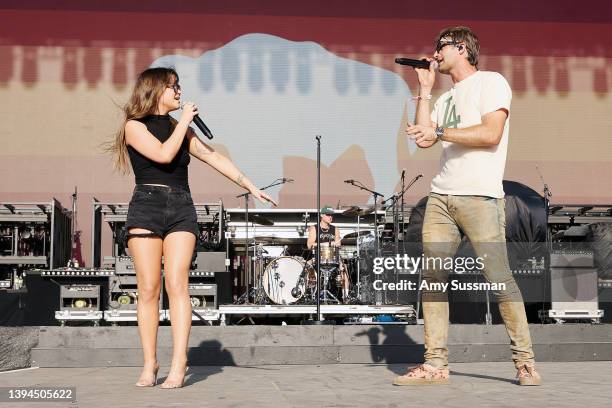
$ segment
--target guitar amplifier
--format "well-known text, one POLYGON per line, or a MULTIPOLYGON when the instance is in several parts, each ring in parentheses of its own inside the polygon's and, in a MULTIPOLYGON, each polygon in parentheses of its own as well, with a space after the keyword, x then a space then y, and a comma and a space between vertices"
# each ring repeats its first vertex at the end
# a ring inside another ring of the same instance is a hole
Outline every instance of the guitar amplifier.
POLYGON ((100 286, 96 285, 88 285, 75 284, 71 285, 61 285, 60 290, 60 310, 96 310, 96 311, 100 310, 100 286))
MULTIPOLYGON (((111 276, 109 279, 109 305, 111 309, 136 310, 138 301, 138 294, 136 276, 127 276, 111 276)), ((160 310, 163 300, 163 291, 160 292, 160 310)))
POLYGON ((103 316, 103 312, 100 309, 101 298, 100 295, 100 285, 83 284, 60 285, 60 302, 59 300, 60 310, 55 310, 55 317, 63 327, 67 321, 92 321, 96 326, 103 316))
POLYGON ((188 288, 191 303, 194 310, 213 309, 218 309, 217 300, 217 287, 215 284, 201 283, 189 283, 188 288))
POLYGON ((132 257, 126 256, 119 256, 115 258, 115 275, 135 275, 136 273, 132 257))
MULTIPOLYGON (((205 283, 199 283, 190 282, 188 286, 188 291, 192 308, 192 321, 205 321, 210 324, 211 321, 215 321, 219 319, 217 288, 217 284, 205 283)), ((171 322, 171 311, 166 309, 166 315, 171 322)))

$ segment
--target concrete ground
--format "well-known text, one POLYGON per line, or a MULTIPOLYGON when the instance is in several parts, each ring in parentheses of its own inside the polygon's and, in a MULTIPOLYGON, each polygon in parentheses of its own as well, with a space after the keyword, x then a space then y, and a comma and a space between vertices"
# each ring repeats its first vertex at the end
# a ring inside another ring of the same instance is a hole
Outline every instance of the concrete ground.
MULTIPOLYGON (((293 407, 406 407, 410 406, 431 407, 439 406, 452 407, 610 407, 612 399, 612 361, 606 362, 541 363, 537 366, 546 383, 540 387, 519 387, 513 383, 515 372, 511 363, 456 363, 451 366, 451 384, 442 386, 398 387, 391 384, 394 376, 406 370, 404 365, 369 365, 347 364, 263 366, 245 367, 228 366, 222 367, 202 366, 190 367, 185 388, 165 391, 158 386, 153 388, 138 388, 132 385, 140 371, 132 367, 94 368, 42 368, 0 373, 0 387, 21 386, 76 386, 78 403, 0 403, 0 407, 131 407, 263 407, 270 408, 293 407)), ((167 367, 162 367, 162 381, 167 373, 167 367)))

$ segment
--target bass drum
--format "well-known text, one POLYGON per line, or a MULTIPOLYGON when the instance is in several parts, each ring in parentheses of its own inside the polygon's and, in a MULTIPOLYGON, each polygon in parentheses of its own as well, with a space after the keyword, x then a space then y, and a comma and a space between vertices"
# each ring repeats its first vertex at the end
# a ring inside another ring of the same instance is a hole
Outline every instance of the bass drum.
POLYGON ((304 262, 302 258, 283 256, 272 260, 266 267, 262 279, 263 289, 271 301, 276 304, 293 304, 303 297, 306 290, 306 285, 310 286, 311 282, 316 282, 316 273, 312 267, 304 262), (296 286, 299 290, 294 297, 292 291, 296 286), (303 271, 305 272, 302 281, 298 283, 303 271))

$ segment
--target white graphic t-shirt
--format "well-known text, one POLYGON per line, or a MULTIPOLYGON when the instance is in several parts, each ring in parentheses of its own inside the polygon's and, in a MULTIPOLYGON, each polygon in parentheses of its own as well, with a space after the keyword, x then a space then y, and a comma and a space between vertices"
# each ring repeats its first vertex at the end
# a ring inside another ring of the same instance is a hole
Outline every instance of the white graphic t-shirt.
MULTIPOLYGON (((504 198, 502 183, 507 153, 509 126, 509 116, 505 123, 501 140, 497 146, 487 147, 470 147, 456 143, 441 141, 442 145, 439 172, 431 182, 431 191, 439 194, 460 195, 474 195, 504 198)), ((453 87, 438 98, 431 114, 431 121, 445 128, 464 128, 480 124, 483 115, 505 108, 510 113, 512 92, 506 79, 498 72, 478 71, 453 86, 453 87)))

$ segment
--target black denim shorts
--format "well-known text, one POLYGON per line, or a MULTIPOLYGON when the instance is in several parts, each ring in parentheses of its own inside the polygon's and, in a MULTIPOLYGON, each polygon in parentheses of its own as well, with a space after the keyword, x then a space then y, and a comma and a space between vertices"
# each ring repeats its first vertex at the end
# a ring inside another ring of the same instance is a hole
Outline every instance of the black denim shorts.
POLYGON ((146 234, 129 234, 130 228, 141 228, 151 231, 154 235, 164 238, 170 233, 180 231, 192 232, 197 238, 199 234, 196 211, 189 191, 179 187, 171 186, 158 186, 138 184, 135 188, 128 210, 126 224, 127 240, 132 236, 142 236, 146 234))

